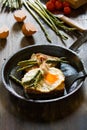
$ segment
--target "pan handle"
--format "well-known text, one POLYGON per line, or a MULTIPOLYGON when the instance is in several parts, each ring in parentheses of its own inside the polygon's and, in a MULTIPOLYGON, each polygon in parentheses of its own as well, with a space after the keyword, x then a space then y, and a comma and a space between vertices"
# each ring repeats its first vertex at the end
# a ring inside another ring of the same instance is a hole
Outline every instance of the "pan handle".
POLYGON ((66 76, 65 77, 65 84, 67 87, 68 88, 75 82, 80 79, 82 79, 82 81, 85 80, 86 76, 87 78, 87 73, 82 73, 82 71, 77 74, 66 76))
POLYGON ((68 48, 76 52, 81 45, 87 41, 87 30, 84 32, 83 32, 81 36, 68 48))

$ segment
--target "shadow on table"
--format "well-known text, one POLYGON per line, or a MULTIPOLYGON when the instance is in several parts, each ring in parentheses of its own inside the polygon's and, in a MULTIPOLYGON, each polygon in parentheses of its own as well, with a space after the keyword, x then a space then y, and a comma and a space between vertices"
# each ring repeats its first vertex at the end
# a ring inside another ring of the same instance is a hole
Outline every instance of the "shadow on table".
POLYGON ((4 95, 0 98, 2 98, 2 104, 4 108, 5 106, 6 111, 10 113, 17 118, 24 120, 24 121, 37 122, 47 123, 48 122, 60 120, 65 118, 72 114, 80 107, 84 100, 84 96, 83 87, 81 88, 75 93, 71 96, 63 100, 51 103, 43 103, 45 104, 36 103, 24 102, 23 100, 19 100, 15 97, 11 95, 9 95, 5 89, 4 91, 6 92, 3 92, 8 94, 4 97, 4 95), (5 101, 5 105, 4 103, 5 101))
POLYGON ((0 51, 4 49, 6 45, 7 41, 7 39, 0 39, 0 51))
POLYGON ((35 43, 33 36, 28 37, 24 36, 21 41, 21 48, 26 47, 30 45, 34 45, 35 43))
POLYGON ((18 23, 20 22, 15 22, 12 28, 13 31, 16 32, 20 32, 22 29, 22 27, 24 23, 22 22, 18 23))
POLYGON ((79 15, 84 14, 86 13, 87 9, 87 4, 85 4, 79 8, 75 9, 72 10, 72 12, 70 16, 73 18, 77 18, 79 15))
POLYGON ((24 23, 25 22, 17 23, 19 22, 15 22, 15 24, 13 26, 12 30, 16 33, 21 32, 23 35, 22 39, 21 40, 21 48, 31 45, 35 44, 35 43, 34 39, 32 35, 27 37, 28 36, 24 36, 24 35, 22 32, 22 27, 24 23))

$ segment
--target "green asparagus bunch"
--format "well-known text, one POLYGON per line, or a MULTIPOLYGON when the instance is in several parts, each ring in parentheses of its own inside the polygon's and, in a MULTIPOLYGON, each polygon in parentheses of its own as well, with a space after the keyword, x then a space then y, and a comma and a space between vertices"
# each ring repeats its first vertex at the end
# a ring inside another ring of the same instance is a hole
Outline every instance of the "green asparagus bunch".
POLYGON ((68 31, 72 31, 76 29, 74 28, 70 28, 65 25, 64 25, 63 21, 61 21, 57 18, 49 11, 46 9, 40 1, 41 0, 26 0, 28 1, 23 1, 24 6, 29 10, 30 13, 30 9, 31 9, 37 13, 45 22, 47 25, 48 23, 48 25, 56 34, 57 35, 63 40, 69 39, 64 35, 65 34, 62 34, 60 30, 63 29, 61 30, 68 31))
POLYGON ((2 5, 2 9, 5 9, 10 11, 21 8, 23 3, 22 0, 0 0, 0 2, 2 5))

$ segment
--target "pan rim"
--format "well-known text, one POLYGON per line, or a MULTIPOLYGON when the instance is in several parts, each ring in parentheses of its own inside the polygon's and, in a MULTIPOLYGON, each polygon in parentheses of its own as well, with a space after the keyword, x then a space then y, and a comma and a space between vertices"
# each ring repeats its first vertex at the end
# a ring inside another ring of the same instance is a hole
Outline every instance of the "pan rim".
POLYGON ((43 46, 48 47, 46 46, 52 47, 56 47, 64 49, 70 52, 76 56, 78 57, 81 62, 84 72, 85 72, 82 62, 77 54, 77 53, 72 50, 68 49, 70 48, 63 47, 56 45, 50 45, 46 44, 44 45, 36 44, 38 45, 33 45, 26 47, 22 48, 13 54, 8 58, 6 60, 2 67, 2 81, 4 85, 4 86, 11 94, 24 101, 36 103, 47 103, 59 101, 63 99, 65 99, 70 96, 76 92, 78 91, 76 90, 80 90, 79 89, 82 85, 84 81, 81 82, 78 86, 79 87, 77 87, 71 92, 67 94, 60 97, 58 97, 50 99, 46 99, 40 100, 42 99, 35 99, 37 100, 33 99, 28 99, 22 96, 21 96, 14 91, 14 93, 11 89, 11 86, 9 89, 8 85, 5 80, 4 74, 4 70, 7 64, 14 56, 23 51, 27 49, 33 48, 38 46, 39 47, 45 47, 43 46))

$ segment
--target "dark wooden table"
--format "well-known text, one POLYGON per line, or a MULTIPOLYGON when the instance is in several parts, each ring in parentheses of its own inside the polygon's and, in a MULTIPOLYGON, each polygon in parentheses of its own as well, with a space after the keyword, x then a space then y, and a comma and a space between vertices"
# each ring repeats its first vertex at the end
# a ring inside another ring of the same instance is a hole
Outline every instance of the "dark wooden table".
MULTIPOLYGON (((40 104, 26 103, 19 100, 10 94, 5 88, 2 82, 1 75, 0 78, 0 130, 87 130, 87 81, 86 79, 82 87, 73 95, 66 99, 59 102, 55 102, 51 104, 40 104)), ((21 30, 22 24, 16 22, 13 16, 13 13, 1 12, 0 15, 0 27, 5 24, 9 27, 10 32, 8 37, 5 41, 0 39, 0 75, 1 73, 2 67, 6 59, 7 59, 16 52, 20 49, 26 46, 34 45, 39 44, 49 44, 46 39, 41 29, 37 23, 31 15, 25 10, 27 14, 27 20, 26 18, 25 22, 31 21, 35 25, 38 30, 38 32, 31 37, 27 38, 23 35, 21 30)), ((84 5, 84 6, 72 12, 71 17, 73 19, 84 27, 87 28, 87 5, 84 5)), ((78 38, 80 34, 76 32, 73 36, 68 35, 69 39, 65 42, 65 46, 62 42, 59 38, 59 37, 55 35, 53 31, 52 32, 48 26, 47 28, 52 40, 52 44, 57 45, 64 46, 68 47, 69 46, 78 38)), ((79 52, 78 55, 80 56, 85 68, 86 71, 87 69, 87 42, 86 42, 79 48, 79 52)))

